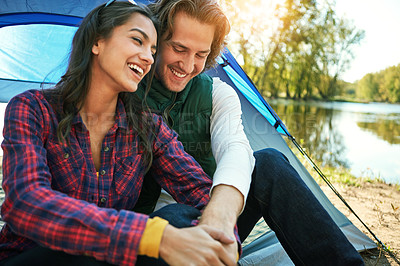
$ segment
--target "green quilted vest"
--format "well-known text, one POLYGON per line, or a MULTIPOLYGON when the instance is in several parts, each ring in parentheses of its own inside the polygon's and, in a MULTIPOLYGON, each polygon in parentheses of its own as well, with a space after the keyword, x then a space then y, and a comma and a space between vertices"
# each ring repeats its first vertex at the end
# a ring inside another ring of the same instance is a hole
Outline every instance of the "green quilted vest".
MULTIPOLYGON (((163 86, 158 80, 153 79, 152 83, 152 87, 147 97, 147 103, 152 111, 162 116, 165 122, 174 130, 178 133, 178 140, 181 141, 186 152, 193 156, 207 174, 212 177, 216 168, 216 163, 211 151, 210 126, 210 118, 212 111, 212 88, 213 82, 212 78, 205 74, 201 74, 192 79, 187 85, 184 90, 178 93, 167 90, 163 86)), ((145 85, 143 83, 136 93, 143 99, 145 85)))

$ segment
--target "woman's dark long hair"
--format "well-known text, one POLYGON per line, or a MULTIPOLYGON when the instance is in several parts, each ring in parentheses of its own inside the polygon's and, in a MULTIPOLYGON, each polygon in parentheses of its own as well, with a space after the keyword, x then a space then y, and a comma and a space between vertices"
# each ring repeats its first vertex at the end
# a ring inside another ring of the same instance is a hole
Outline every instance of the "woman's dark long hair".
MULTIPOLYGON (((97 7, 90 12, 82 21, 72 41, 72 48, 66 73, 61 78, 53 90, 49 90, 45 95, 51 93, 53 102, 62 102, 62 109, 59 115, 59 124, 57 130, 57 137, 60 142, 69 145, 68 139, 71 129, 71 123, 73 119, 81 109, 84 102, 88 94, 89 84, 91 78, 92 48, 96 41, 102 38, 106 39, 110 37, 114 28, 122 25, 135 13, 139 13, 149 18, 153 23, 158 33, 158 23, 152 13, 147 7, 143 6, 134 5, 128 2, 119 2, 117 1, 105 7, 104 4, 97 7)), ((127 116, 128 124, 134 131, 138 133, 143 151, 144 159, 146 169, 147 171, 152 162, 152 141, 154 134, 154 124, 146 106, 135 93, 125 92, 119 93, 119 98, 123 101, 127 116)), ((151 81, 154 75, 154 67, 145 78, 147 78, 147 91, 150 87, 151 81)))

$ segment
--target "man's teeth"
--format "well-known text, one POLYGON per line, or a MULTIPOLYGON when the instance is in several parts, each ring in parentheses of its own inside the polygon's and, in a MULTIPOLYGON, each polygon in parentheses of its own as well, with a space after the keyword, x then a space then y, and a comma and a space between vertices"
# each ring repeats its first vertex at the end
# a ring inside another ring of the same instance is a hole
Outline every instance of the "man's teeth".
POLYGON ((134 64, 130 64, 132 63, 128 64, 128 67, 132 69, 133 71, 134 69, 136 73, 137 72, 140 76, 143 75, 144 72, 142 68, 141 69, 138 65, 134 64))
POLYGON ((179 76, 177 77, 182 78, 186 76, 186 74, 182 74, 178 72, 171 68, 171 72, 172 71, 174 75, 179 76))

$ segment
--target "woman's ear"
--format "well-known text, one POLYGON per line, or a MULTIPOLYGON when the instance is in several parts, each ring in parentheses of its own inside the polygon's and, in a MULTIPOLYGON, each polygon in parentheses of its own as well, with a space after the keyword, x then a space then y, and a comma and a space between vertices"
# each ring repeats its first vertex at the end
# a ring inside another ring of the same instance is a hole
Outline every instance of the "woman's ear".
POLYGON ((98 55, 99 53, 101 44, 101 40, 96 40, 92 47, 92 52, 94 55, 98 55))

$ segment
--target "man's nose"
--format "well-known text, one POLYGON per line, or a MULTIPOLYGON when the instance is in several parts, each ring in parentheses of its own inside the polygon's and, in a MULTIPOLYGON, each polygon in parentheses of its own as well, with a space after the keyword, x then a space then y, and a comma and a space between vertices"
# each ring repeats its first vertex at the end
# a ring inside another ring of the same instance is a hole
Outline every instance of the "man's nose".
POLYGON ((192 73, 195 67, 195 63, 194 56, 192 55, 186 55, 179 63, 179 67, 187 74, 188 74, 192 73))

